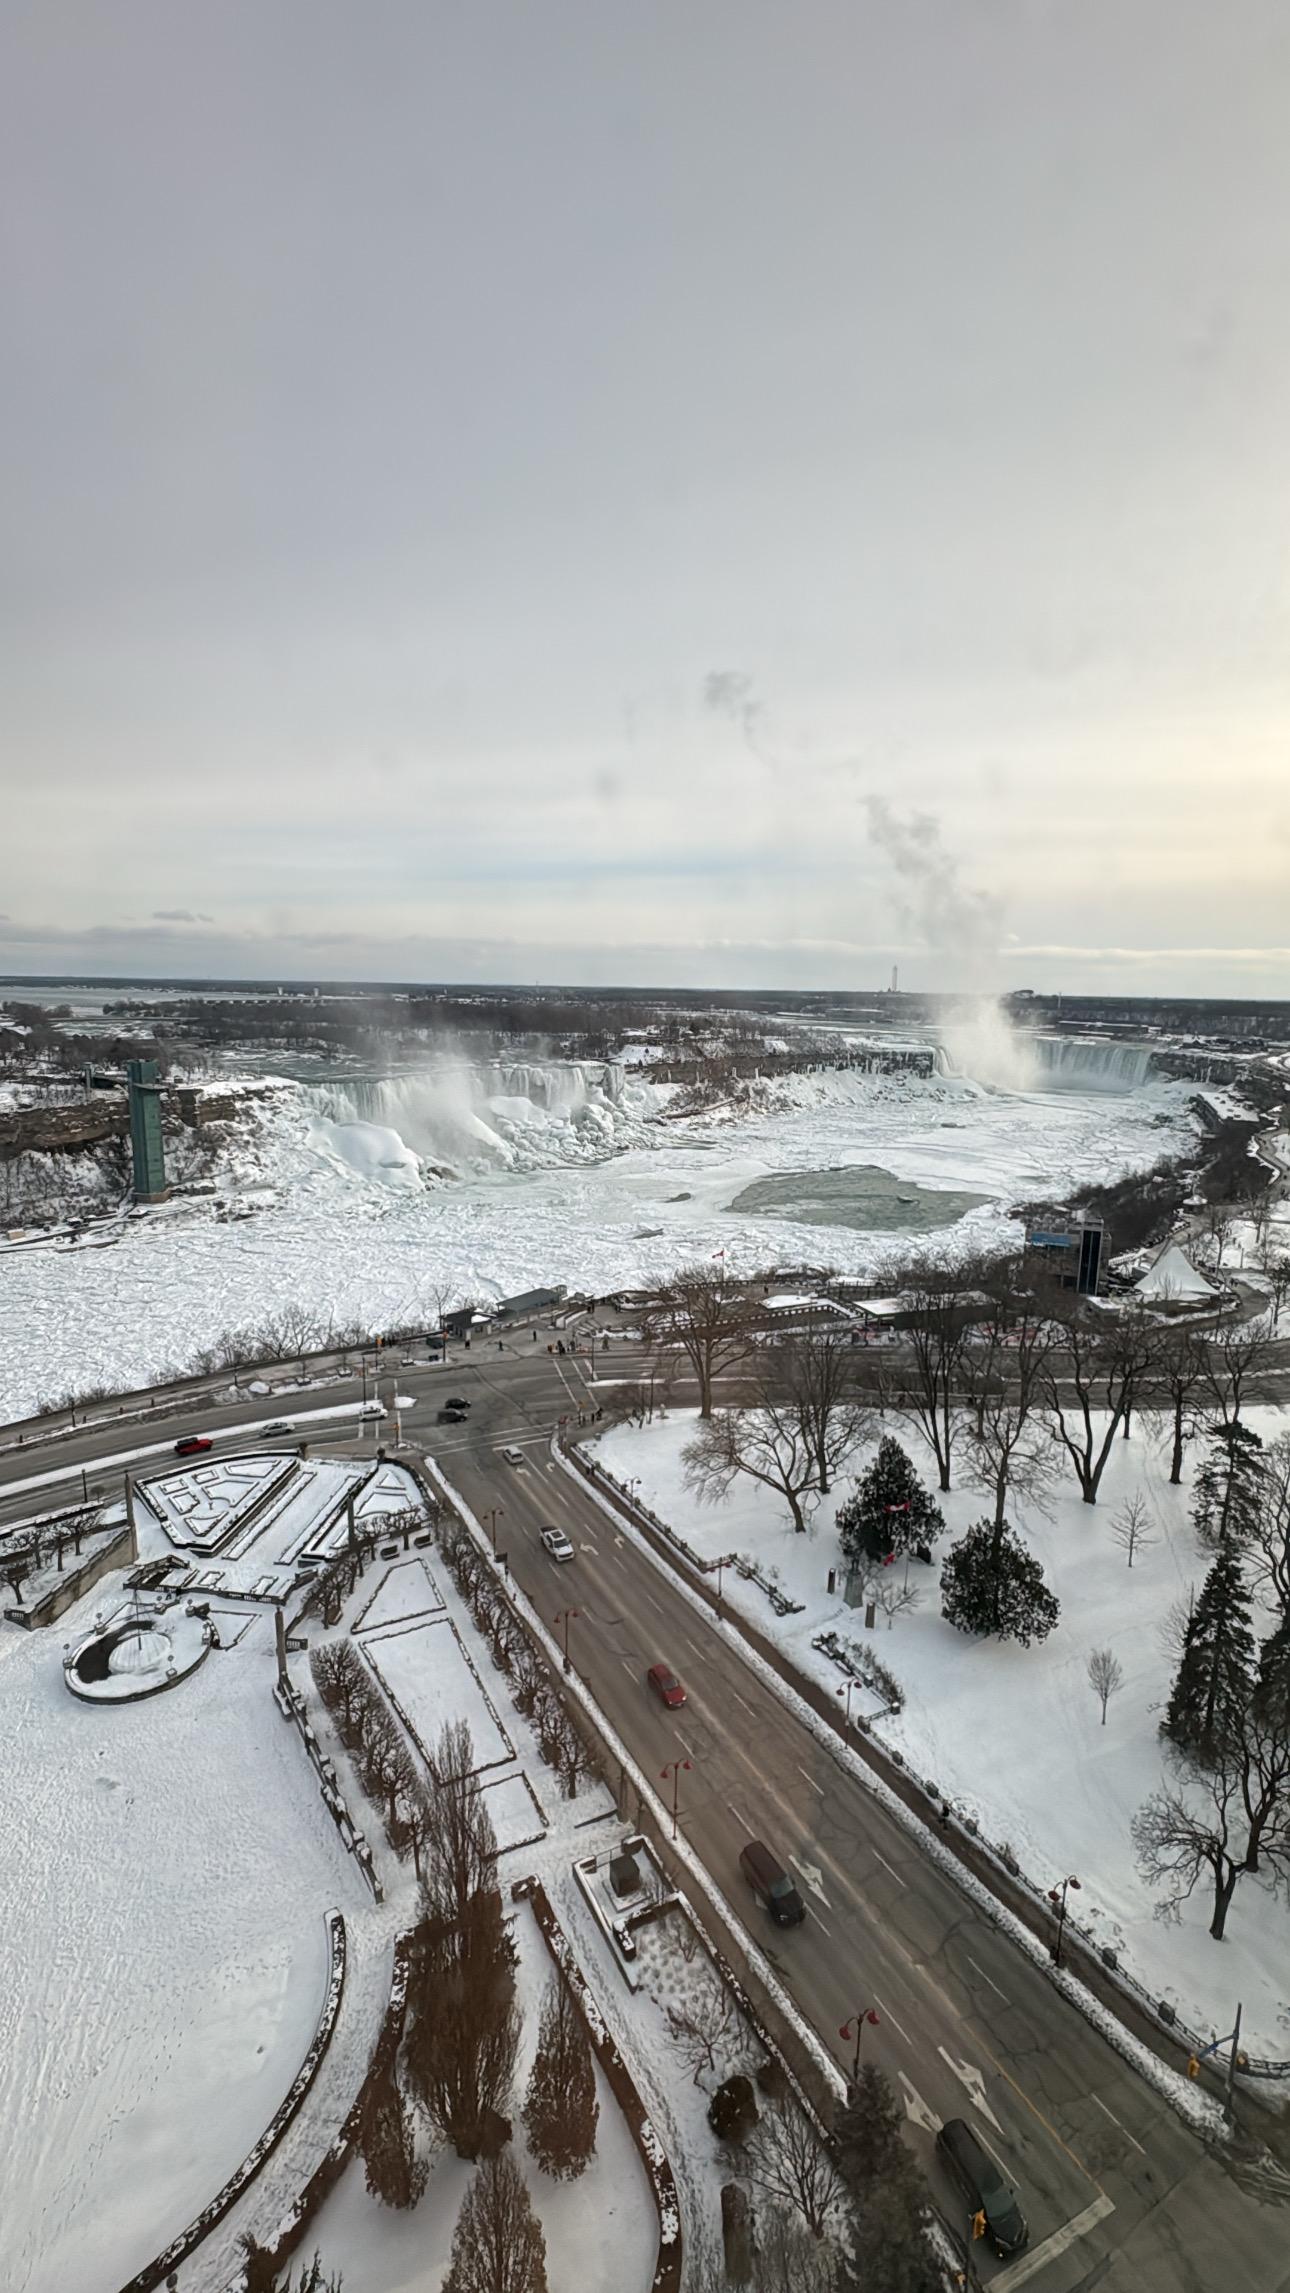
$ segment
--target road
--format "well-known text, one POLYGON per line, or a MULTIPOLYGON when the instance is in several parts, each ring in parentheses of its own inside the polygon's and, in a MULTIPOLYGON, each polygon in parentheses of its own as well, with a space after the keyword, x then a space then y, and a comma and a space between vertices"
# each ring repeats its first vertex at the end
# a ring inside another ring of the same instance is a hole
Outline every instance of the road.
MULTIPOLYGON (((647 1775, 683 1758, 680 1827, 722 1891, 745 1914, 801 2009, 844 2066, 852 2051, 837 2031, 860 2007, 874 2006, 880 2022, 864 2030, 864 2051, 885 2069, 905 2101, 911 2137, 949 2219, 963 2211, 933 2159, 932 2132, 944 2116, 965 2115, 1017 2185, 1032 2226, 1030 2250, 1006 2265, 978 2258, 983 2277, 1001 2293, 1031 2283, 1044 2293, 1094 2286, 1151 2293, 1290 2293, 1290 2175, 1272 2162, 1248 2164, 1209 2153, 1047 1979, 923 1853, 912 1835, 803 1726, 679 1588, 670 1571, 615 1528, 588 1492, 550 1459, 549 1434, 555 1416, 576 1411, 583 1360, 558 1360, 530 1340, 530 1350, 462 1354, 445 1366, 398 1369, 397 1390, 413 1397, 403 1436, 428 1449, 479 1516, 500 1507, 497 1533, 515 1577, 545 1617, 575 1607, 570 1653, 603 1709, 647 1775), (806 1925, 786 1933, 764 1927, 738 1872, 738 1851, 749 1836, 763 1836, 792 1867, 809 1907, 806 1925), (648 1695, 643 1673, 655 1660, 669 1661, 688 1687, 686 1709, 670 1715, 648 1695), (545 1523, 562 1526, 576 1547, 574 1562, 558 1566, 543 1553, 538 1534, 545 1523), (437 1405, 450 1392, 472 1400, 466 1426, 438 1426, 437 1405), (498 1454, 513 1442, 525 1453, 518 1469, 498 1454)), ((65 1462, 74 1481, 110 1448, 143 1447, 150 1432, 133 1426, 125 1437, 99 1429, 73 1434, 39 1459, 31 1451, 0 1460, 0 1506, 10 1519, 33 1503, 3 1489, 31 1469, 65 1462)), ((245 1445, 238 1428, 293 1409, 281 1394, 202 1410, 193 1423, 228 1446, 245 1445)), ((177 1427, 168 1419, 150 1437, 172 1441, 177 1427)), ((319 1446, 336 1447, 335 1427, 319 1428, 319 1446)), ((300 1396, 301 1407, 326 1405, 322 1392, 300 1396)), ((614 1357, 610 1374, 630 1374, 625 1357, 614 1357)), ((374 1449, 371 1428, 347 1434, 374 1449)), ((164 1470, 164 1456, 136 1468, 164 1470)))

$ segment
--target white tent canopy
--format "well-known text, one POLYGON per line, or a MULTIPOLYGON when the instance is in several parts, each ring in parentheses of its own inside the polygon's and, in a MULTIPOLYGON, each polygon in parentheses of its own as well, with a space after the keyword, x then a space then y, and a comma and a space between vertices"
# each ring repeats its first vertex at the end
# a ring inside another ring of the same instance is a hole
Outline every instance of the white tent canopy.
POLYGON ((1219 1286, 1194 1267, 1178 1243, 1169 1243, 1135 1286, 1136 1294, 1143 1299, 1186 1301, 1217 1297, 1221 1294, 1219 1286))

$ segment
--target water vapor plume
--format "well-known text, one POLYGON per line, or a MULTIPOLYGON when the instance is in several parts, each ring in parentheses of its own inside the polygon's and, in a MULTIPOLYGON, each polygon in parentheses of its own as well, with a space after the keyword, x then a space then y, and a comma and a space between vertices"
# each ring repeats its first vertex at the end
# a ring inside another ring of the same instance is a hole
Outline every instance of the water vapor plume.
POLYGON ((895 902, 905 924, 933 954, 943 957, 955 983, 968 993, 943 1026, 946 1057, 958 1070, 980 1082, 1005 1089, 1033 1088, 1036 1072, 1030 1048, 1014 1028, 1000 1002, 995 977, 1004 906, 996 894, 964 884, 958 859, 944 844, 939 823, 931 814, 918 812, 900 817, 882 796, 865 799, 870 838, 888 858, 900 883, 895 902))
POLYGON ((762 763, 770 762, 761 741, 760 732, 763 710, 751 677, 738 670, 709 671, 704 682, 703 693, 704 707, 711 713, 724 717, 735 726, 749 751, 762 763))
POLYGON ((959 860, 944 846, 939 823, 931 814, 916 812, 901 818, 884 798, 872 795, 865 800, 870 838, 888 857, 902 885, 896 902, 903 919, 931 951, 952 958, 965 985, 979 992, 990 991, 1002 924, 1002 903, 996 895, 963 884, 959 860))

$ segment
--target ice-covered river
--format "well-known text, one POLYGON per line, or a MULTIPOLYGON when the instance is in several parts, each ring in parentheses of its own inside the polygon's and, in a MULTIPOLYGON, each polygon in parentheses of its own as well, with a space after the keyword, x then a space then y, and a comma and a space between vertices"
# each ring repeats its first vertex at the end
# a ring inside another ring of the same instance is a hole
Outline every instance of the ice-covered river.
MULTIPOLYGON (((254 1322, 288 1304, 373 1327, 426 1321, 439 1290, 488 1298, 556 1281, 597 1293, 649 1280, 684 1262, 724 1251, 731 1270, 826 1262, 846 1272, 883 1274, 913 1243, 937 1252, 1002 1236, 1011 1206, 1037 1194, 1060 1199, 1082 1182, 1149 1164, 1191 1138, 1190 1087, 1145 1076, 1129 1089, 990 1092, 950 1076, 921 1081, 825 1071, 779 1085, 775 1110, 728 1120, 666 1121, 639 1084, 605 1117, 579 1123, 577 1151, 538 1167, 509 1166, 424 1184, 415 1151, 393 1126, 326 1116, 301 1086, 287 1087, 264 1115, 254 1162, 242 1175, 272 1186, 254 1215, 226 1224, 206 1204, 178 1202, 129 1224, 111 1247, 0 1253, 0 1413, 16 1416, 75 1385, 143 1381, 184 1365, 222 1330, 254 1322), (791 1176, 868 1165, 890 1175, 882 1230, 793 1217, 791 1176), (980 1198, 950 1223, 928 1233, 930 1189, 980 1198), (732 1207, 750 1186, 789 1174, 769 1205, 732 1207), (910 1196, 908 1224, 900 1225, 901 1194, 910 1196)), ((531 1115, 511 1104, 500 1118, 510 1139, 566 1111, 528 1102, 531 1115)))

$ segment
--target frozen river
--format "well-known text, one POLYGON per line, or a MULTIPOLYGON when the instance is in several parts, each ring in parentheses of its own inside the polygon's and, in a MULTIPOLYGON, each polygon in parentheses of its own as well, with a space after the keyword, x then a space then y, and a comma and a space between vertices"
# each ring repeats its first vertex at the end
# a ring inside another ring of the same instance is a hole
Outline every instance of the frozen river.
POLYGON ((0 1257, 0 1410, 22 1415, 72 1387, 143 1382, 185 1365, 220 1333, 292 1304, 339 1323, 361 1316, 374 1328, 428 1321, 438 1291, 487 1298, 557 1281, 594 1294, 651 1280, 679 1264, 723 1251, 732 1272, 823 1261, 849 1273, 882 1275, 915 1244, 938 1253, 1003 1238, 1012 1205, 1038 1195, 1059 1200, 1084 1183, 1148 1164, 1191 1141, 1190 1087, 1151 1080, 1123 1093, 1001 1093, 948 1077, 927 1081, 827 1072, 791 1079, 774 1111, 727 1120, 636 1123, 637 1144, 597 1159, 421 1184, 411 1153, 346 1158, 321 1146, 306 1096, 289 1087, 264 1114, 249 1180, 258 1176, 273 1192, 253 1217, 226 1224, 204 1203, 177 1203, 128 1225, 111 1248, 11 1250, 0 1257), (864 1174, 848 1166, 877 1166, 884 1175, 883 1228, 809 1216, 822 1188, 816 1175, 793 1216, 793 1174, 829 1174, 825 1184, 854 1193, 864 1174), (936 1189, 966 1198, 936 1233, 936 1189), (777 1180, 771 1202, 746 1190, 777 1180))

